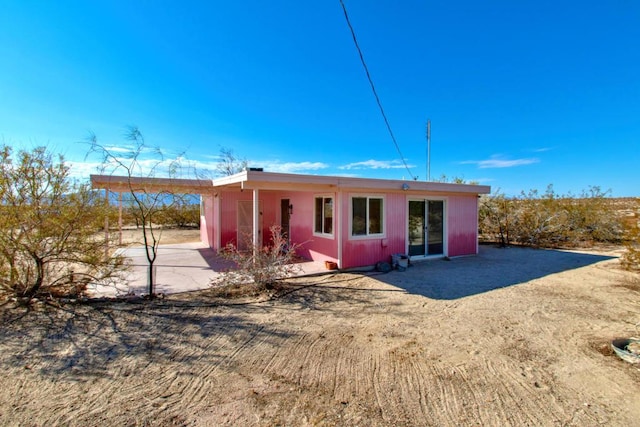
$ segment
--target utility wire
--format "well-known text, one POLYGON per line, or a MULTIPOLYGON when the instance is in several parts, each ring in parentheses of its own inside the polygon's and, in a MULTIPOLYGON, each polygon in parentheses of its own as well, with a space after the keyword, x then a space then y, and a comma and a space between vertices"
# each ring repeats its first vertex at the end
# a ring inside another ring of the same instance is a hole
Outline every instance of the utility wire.
POLYGON ((406 162, 394 135, 376 90, 361 50, 358 43, 355 32, 352 26, 343 0, 339 0, 342 7, 346 21, 352 35, 353 40, 363 66, 374 96, 383 118, 389 133, 399 155, 406 169, 413 180, 418 180, 412 173, 406 162))

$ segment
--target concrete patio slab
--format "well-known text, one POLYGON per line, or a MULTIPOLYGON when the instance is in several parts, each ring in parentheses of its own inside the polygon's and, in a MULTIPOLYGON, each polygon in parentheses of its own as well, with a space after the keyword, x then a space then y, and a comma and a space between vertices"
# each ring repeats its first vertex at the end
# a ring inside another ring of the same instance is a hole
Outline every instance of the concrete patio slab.
MULTIPOLYGON (((198 242, 176 244, 160 245, 157 258, 154 264, 156 269, 156 293, 168 294, 205 289, 209 287, 211 280, 232 266, 230 262, 223 259, 205 244, 198 242)), ((131 247, 117 250, 120 254, 124 255, 130 268, 118 283, 106 286, 100 285, 89 285, 88 293, 95 297, 111 297, 129 294, 134 294, 138 295, 147 293, 147 278, 148 264, 144 247, 131 247)), ((301 270, 298 276, 327 272, 323 262, 312 262, 300 263, 301 270)))

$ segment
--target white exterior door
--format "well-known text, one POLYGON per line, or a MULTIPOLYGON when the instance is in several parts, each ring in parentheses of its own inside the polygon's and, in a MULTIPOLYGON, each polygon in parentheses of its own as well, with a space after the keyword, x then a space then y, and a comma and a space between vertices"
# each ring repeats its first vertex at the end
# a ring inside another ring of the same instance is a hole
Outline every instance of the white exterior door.
MULTIPOLYGON (((238 226, 237 233, 237 246, 239 250, 246 250, 250 249, 252 245, 253 225, 253 201, 238 201, 238 210, 237 208, 238 215, 237 222, 238 226)), ((262 245, 262 231, 263 227, 261 210, 260 205, 258 209, 259 213, 259 224, 258 228, 259 236, 258 246, 262 245)))

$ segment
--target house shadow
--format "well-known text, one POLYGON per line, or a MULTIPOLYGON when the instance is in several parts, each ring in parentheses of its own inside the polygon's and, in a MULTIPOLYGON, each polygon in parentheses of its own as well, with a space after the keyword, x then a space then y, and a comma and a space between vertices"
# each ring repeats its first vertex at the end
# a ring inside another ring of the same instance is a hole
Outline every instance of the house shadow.
POLYGON ((567 251, 513 247, 504 248, 482 245, 477 256, 454 258, 449 260, 441 259, 416 262, 403 272, 395 270, 390 273, 376 276, 378 281, 403 289, 408 292, 439 300, 452 300, 475 295, 502 288, 520 284, 552 274, 579 268, 614 258, 609 256, 567 251))
POLYGON ((195 249, 205 263, 206 263, 209 268, 215 272, 221 272, 226 271, 233 268, 234 264, 232 261, 225 259, 218 254, 215 250, 209 247, 203 247, 195 249))

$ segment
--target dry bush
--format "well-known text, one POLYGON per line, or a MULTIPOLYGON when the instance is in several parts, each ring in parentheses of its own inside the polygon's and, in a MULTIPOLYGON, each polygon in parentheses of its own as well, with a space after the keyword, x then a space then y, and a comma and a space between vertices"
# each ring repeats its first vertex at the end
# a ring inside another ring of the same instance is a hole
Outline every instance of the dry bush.
POLYGON ((511 229, 510 225, 514 219, 513 205, 512 200, 507 198, 504 194, 497 192, 490 195, 483 195, 480 200, 479 213, 479 222, 480 234, 484 240, 491 241, 499 243, 501 247, 508 246, 511 242, 510 233, 511 229))
POLYGON ((640 199, 636 199, 633 204, 630 214, 626 217, 625 226, 625 246, 626 250, 621 259, 621 265, 626 269, 636 271, 640 271, 640 203, 640 199))
POLYGON ((640 293, 640 277, 630 277, 623 279, 619 285, 619 286, 640 293))
POLYGON ((18 151, 15 155, 9 146, 1 146, 0 154, 0 293, 28 302, 35 297, 71 292, 77 294, 77 287, 89 281, 97 282, 113 279, 122 268, 123 259, 119 256, 109 256, 106 252, 106 241, 95 233, 97 224, 104 221, 106 213, 99 193, 91 191, 88 183, 77 182, 70 177, 70 169, 61 155, 56 156, 44 147, 37 147, 30 151, 18 151))
POLYGON ((479 219, 480 230, 483 240, 496 242, 504 246, 513 243, 537 247, 572 247, 590 245, 597 243, 618 243, 622 241, 623 235, 622 218, 613 200, 607 197, 608 193, 601 191, 599 187, 592 187, 578 197, 558 195, 550 185, 542 195, 536 190, 531 190, 527 193, 523 192, 517 197, 509 198, 499 193, 482 197, 480 202, 479 219))
POLYGON ((198 228, 200 223, 200 205, 191 203, 183 197, 183 198, 171 204, 164 207, 161 212, 160 220, 160 224, 165 227, 192 228, 198 228))
POLYGON ((628 270, 640 271, 640 240, 636 240, 632 242, 628 242, 625 246, 626 250, 621 257, 621 263, 622 267, 628 270))
POLYGON ((225 292, 235 295, 243 295, 261 292, 272 288, 278 280, 289 277, 299 271, 300 267, 295 263, 297 245, 290 245, 280 226, 275 225, 270 227, 271 243, 266 246, 255 246, 251 243, 246 245, 251 249, 242 251, 232 244, 227 245, 220 253, 223 258, 232 261, 234 266, 212 281, 212 288, 226 288, 225 292))

